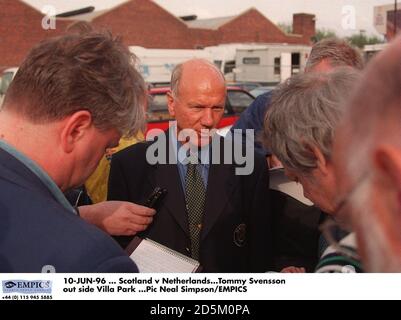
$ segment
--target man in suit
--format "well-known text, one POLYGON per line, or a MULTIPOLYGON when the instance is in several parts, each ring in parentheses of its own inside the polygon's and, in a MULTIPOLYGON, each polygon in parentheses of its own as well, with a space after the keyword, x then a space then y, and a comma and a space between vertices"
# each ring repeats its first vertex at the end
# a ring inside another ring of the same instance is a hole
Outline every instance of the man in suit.
MULTIPOLYGON (((268 189, 268 177, 266 163, 263 157, 255 156, 253 164, 254 170, 248 175, 237 175, 240 164, 234 159, 232 164, 233 152, 224 152, 224 139, 213 133, 224 112, 226 90, 224 77, 214 65, 204 60, 194 59, 177 66, 172 75, 171 90, 168 94, 168 106, 170 114, 176 119, 176 125, 157 137, 157 142, 139 143, 113 155, 109 183, 109 200, 124 200, 143 203, 155 187, 165 188, 168 192, 154 217, 154 221, 140 236, 150 238, 194 259, 199 260, 205 272, 262 272, 270 269, 271 248, 269 214, 267 199, 268 189), (157 146, 165 146, 165 152, 162 148, 153 154, 157 146), (158 162, 151 159, 152 155, 160 157, 158 162), (214 161, 216 156, 220 156, 220 161, 214 161), (190 155, 191 151, 195 151, 196 156, 190 155)), ((126 246, 132 238, 119 238, 121 245, 126 246)))
POLYGON ((31 50, 9 87, 0 116, 0 272, 40 272, 44 270, 54 270, 58 272, 137 272, 136 265, 109 236, 80 218, 63 194, 66 190, 82 185, 95 168, 107 148, 114 147, 123 135, 137 132, 142 126, 144 117, 142 105, 145 101, 145 91, 143 79, 131 64, 133 58, 128 49, 109 34, 91 32, 84 35, 70 34, 44 41, 31 50))

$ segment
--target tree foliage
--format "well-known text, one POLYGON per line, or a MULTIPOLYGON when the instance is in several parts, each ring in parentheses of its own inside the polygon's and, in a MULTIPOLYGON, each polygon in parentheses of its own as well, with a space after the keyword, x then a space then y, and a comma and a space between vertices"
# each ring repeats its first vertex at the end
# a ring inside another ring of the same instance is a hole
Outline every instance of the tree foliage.
POLYGON ((356 34, 349 37, 347 39, 351 44, 357 47, 362 49, 365 45, 379 44, 384 42, 384 40, 376 36, 366 36, 365 34, 361 33, 360 34, 356 34))
POLYGON ((315 36, 312 39, 313 42, 316 43, 324 39, 329 38, 337 37, 335 31, 328 29, 317 29, 316 32, 315 36))
POLYGON ((291 34, 292 32, 292 25, 288 23, 287 23, 282 22, 277 24, 278 28, 280 28, 284 33, 291 34))

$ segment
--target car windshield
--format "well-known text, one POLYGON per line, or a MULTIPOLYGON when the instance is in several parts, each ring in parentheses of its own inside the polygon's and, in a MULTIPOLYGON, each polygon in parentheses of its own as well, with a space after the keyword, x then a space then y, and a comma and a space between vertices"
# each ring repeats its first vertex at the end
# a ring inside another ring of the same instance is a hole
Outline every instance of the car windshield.
POLYGON ((151 101, 149 107, 149 111, 154 112, 159 112, 163 111, 167 112, 167 98, 166 94, 156 94, 158 95, 154 95, 151 97, 151 101))
POLYGON ((167 97, 165 93, 161 93, 159 94, 155 94, 150 96, 150 100, 149 102, 147 115, 148 121, 154 121, 167 120, 171 119, 171 118, 169 114, 167 104, 167 97))
POLYGON ((0 94, 5 94, 11 82, 13 77, 13 73, 11 72, 7 72, 3 74, 3 75, 0 79, 0 94))
POLYGON ((230 104, 235 114, 241 113, 245 109, 252 103, 254 99, 253 96, 246 92, 242 91, 228 91, 227 94, 229 101, 230 104))

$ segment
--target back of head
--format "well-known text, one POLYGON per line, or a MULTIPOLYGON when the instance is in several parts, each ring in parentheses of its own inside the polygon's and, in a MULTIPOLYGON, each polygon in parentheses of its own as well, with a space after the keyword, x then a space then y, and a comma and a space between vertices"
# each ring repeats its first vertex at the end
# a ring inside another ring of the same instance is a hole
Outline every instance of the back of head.
POLYGON ((326 159, 331 159, 332 143, 335 129, 343 113, 343 102, 348 96, 351 89, 359 77, 359 73, 352 68, 338 68, 328 73, 307 73, 294 76, 281 85, 274 91, 271 104, 264 121, 264 140, 285 167, 301 172, 307 172, 316 167, 317 160, 313 151, 314 147, 318 148, 326 159))
POLYGON ((82 34, 80 35, 85 34, 95 31, 94 30, 93 26, 89 23, 85 21, 77 21, 67 26, 67 27, 66 31, 71 34, 73 33, 82 34))
POLYGON ((134 57, 118 38, 113 38, 111 34, 106 32, 97 32, 82 29, 78 32, 73 32, 63 36, 43 41, 32 49, 20 67, 14 79, 11 84, 4 101, 4 110, 15 114, 33 123, 40 124, 53 121, 57 121, 79 110, 87 110, 91 113, 94 125, 100 129, 116 129, 123 134, 133 134, 142 129, 144 122, 145 87, 143 79, 134 67, 134 57))
POLYGON ((345 40, 334 38, 327 38, 316 43, 313 47, 307 62, 305 70, 308 71, 312 70, 316 66, 323 61, 327 61, 332 67, 348 66, 359 70, 363 69, 364 65, 363 58, 359 50, 359 49, 353 47, 345 40))

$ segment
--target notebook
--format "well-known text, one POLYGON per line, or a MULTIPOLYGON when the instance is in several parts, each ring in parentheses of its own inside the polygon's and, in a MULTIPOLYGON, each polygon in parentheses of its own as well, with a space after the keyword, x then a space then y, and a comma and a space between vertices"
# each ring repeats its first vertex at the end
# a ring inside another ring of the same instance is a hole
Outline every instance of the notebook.
POLYGON ((198 261, 195 260, 176 251, 150 239, 135 237, 130 243, 126 249, 126 251, 130 257, 136 264, 140 273, 192 273, 201 271, 201 267, 198 261))

